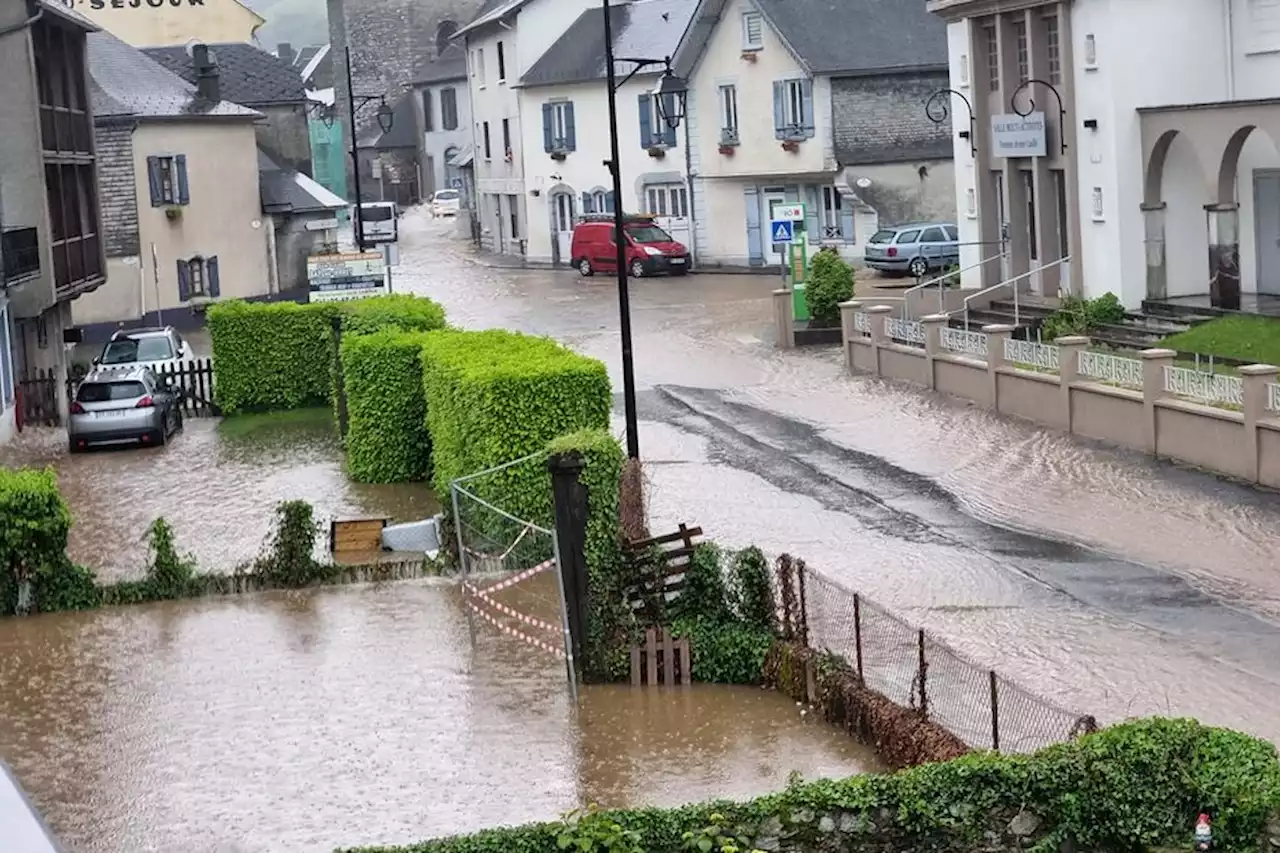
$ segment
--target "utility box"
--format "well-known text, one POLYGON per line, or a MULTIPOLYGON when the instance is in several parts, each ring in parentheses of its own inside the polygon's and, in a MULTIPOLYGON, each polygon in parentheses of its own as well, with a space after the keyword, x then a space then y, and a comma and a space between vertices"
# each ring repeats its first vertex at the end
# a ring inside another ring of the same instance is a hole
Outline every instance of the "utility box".
POLYGON ((805 292, 805 283, 807 276, 807 259, 806 244, 801 236, 801 242, 793 242, 788 247, 788 266, 790 274, 793 298, 793 313, 795 321, 806 321, 810 319, 805 292))

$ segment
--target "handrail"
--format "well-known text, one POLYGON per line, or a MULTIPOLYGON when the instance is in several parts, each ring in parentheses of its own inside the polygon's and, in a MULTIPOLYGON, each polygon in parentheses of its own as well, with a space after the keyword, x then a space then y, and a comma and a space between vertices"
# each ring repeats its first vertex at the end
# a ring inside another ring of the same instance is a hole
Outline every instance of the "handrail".
MULTIPOLYGON (((986 258, 973 265, 959 269, 954 272, 944 274, 934 279, 913 286, 904 291, 903 299, 908 299, 913 292, 937 284, 939 293, 939 313, 945 312, 944 282, 953 277, 957 277, 970 270, 978 268, 993 260, 1001 260, 1009 256, 1008 251, 998 255, 986 258)), ((906 318, 906 304, 904 303, 903 317, 906 318)))
MULTIPOLYGON (((977 292, 964 299, 963 308, 965 316, 965 330, 969 329, 969 314, 971 301, 979 297, 1006 286, 1012 285, 1025 278, 1050 268, 1070 261, 1072 256, 1068 255, 1059 259, 1023 273, 977 292)), ((1018 298, 1019 288, 1013 287, 1014 298, 1014 324, 1018 325, 1020 321, 1020 312, 1018 298)))

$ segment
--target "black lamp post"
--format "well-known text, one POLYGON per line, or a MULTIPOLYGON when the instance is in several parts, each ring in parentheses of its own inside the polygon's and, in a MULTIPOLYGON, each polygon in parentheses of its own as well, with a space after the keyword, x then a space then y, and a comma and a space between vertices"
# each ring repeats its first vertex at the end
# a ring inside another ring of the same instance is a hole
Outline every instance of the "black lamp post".
POLYGON ((351 66, 351 53, 348 45, 345 52, 351 143, 355 199, 355 211, 354 234, 357 247, 360 252, 364 252, 366 247, 363 234, 361 198, 361 182, 355 119, 357 111, 373 101, 379 101, 380 105, 377 110, 377 123, 384 134, 390 131, 394 123, 394 113, 386 103, 385 96, 368 95, 370 96, 354 96, 351 66))
POLYGON ((616 94, 619 87, 626 84, 636 73, 647 67, 662 65, 665 69, 658 88, 658 110, 661 118, 674 131, 684 116, 688 85, 671 71, 670 56, 660 60, 614 56, 610 0, 602 0, 608 95, 608 110, 611 141, 611 159, 604 164, 611 172, 613 194, 617 273, 627 445, 629 458, 639 459, 638 427, 626 256, 626 241, 618 131, 616 94), (634 67, 619 83, 615 67, 616 62, 634 63, 634 67))

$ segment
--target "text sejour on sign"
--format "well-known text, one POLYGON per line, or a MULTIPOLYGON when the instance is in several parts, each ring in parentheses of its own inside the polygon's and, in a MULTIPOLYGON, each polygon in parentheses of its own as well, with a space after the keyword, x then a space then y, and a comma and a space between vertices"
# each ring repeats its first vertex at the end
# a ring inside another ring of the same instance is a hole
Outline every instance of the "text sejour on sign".
POLYGON ((1045 157, 1047 152, 1046 125, 1045 113, 1036 110, 1024 117, 1014 114, 994 115, 991 119, 991 136, 995 155, 999 157, 1045 157))

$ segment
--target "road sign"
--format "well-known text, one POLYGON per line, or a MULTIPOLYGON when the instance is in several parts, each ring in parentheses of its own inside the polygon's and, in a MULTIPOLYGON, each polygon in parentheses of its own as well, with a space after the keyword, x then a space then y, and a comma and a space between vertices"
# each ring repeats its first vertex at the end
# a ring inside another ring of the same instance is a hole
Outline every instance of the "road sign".
POLYGON ((803 204, 787 204, 785 205, 775 205, 772 210, 772 215, 775 220, 787 220, 793 222, 805 220, 805 210, 803 204))
POLYGON ((781 219, 771 221, 770 228, 771 242, 776 243, 791 243, 794 239, 794 226, 792 221, 781 219))
POLYGON ((463 186, 463 181, 461 177, 452 177, 449 181, 450 187, 454 189, 461 189, 463 186))

